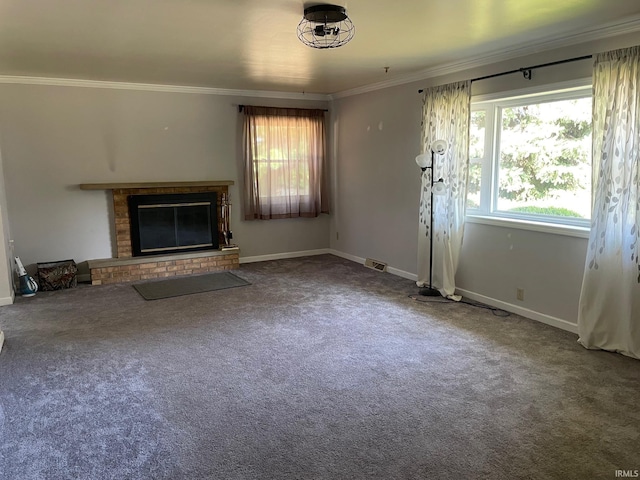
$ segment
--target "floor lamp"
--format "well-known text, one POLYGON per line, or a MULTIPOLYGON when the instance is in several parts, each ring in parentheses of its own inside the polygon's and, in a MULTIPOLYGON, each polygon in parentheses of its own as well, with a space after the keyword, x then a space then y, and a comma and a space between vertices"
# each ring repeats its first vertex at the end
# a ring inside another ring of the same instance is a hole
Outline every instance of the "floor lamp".
POLYGON ((442 195, 445 191, 445 186, 442 177, 434 182, 434 163, 435 155, 441 155, 446 152, 447 144, 444 140, 437 140, 431 146, 430 151, 430 155, 426 153, 416 156, 416 162, 421 169, 423 173, 428 169, 430 170, 430 202, 429 206, 430 214, 430 221, 429 238, 430 242, 429 251, 429 283, 427 287, 421 287, 419 291, 419 295, 430 296, 441 296, 440 291, 433 287, 432 279, 433 275, 433 230, 434 212, 433 203, 434 195, 442 195))

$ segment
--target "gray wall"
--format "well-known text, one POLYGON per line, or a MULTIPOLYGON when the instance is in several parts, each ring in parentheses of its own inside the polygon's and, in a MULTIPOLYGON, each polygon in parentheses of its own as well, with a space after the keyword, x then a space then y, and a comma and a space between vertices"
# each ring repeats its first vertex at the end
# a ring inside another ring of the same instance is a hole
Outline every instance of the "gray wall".
MULTIPOLYGON (((417 93, 418 88, 473 78, 503 71, 639 44, 640 35, 633 34, 516 59, 421 82, 335 99, 332 106, 335 143, 335 207, 331 225, 331 248, 353 257, 370 257, 380 260, 405 273, 409 278, 416 273, 420 172, 413 159, 420 151, 421 95, 417 93)), ((583 238, 467 222, 464 244, 456 279, 458 287, 471 296, 571 330, 575 328, 587 241, 583 238), (516 301, 516 287, 525 288, 525 301, 516 301)), ((532 82, 518 74, 473 83, 473 95, 513 90, 539 85, 591 77, 592 61, 580 62, 536 70, 532 82)))
POLYGON ((108 258, 114 256, 111 194, 104 191, 83 191, 78 188, 79 183, 221 180, 233 180, 236 184, 230 188, 232 203, 232 229, 242 257, 255 256, 328 248, 329 216, 323 215, 314 219, 292 219, 265 221, 241 221, 241 198, 242 178, 239 104, 318 107, 327 108, 328 102, 224 96, 218 95, 57 86, 2 84, 0 88, 0 143, 3 153, 8 215, 16 253, 26 265, 40 262, 73 259, 79 263, 89 259, 108 258))

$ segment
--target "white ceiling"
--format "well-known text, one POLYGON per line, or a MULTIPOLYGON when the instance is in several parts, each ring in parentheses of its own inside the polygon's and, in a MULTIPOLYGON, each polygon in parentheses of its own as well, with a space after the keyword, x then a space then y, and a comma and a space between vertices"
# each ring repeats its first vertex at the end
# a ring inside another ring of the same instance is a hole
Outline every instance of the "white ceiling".
POLYGON ((209 87, 244 90, 263 90, 330 94, 411 75, 430 68, 527 45, 591 30, 599 26, 640 20, 640 0, 398 0, 355 0, 332 2, 345 7, 356 28, 355 38, 339 49, 317 50, 304 45, 296 38, 296 28, 302 16, 304 2, 299 0, 0 0, 0 75, 47 77, 209 87))

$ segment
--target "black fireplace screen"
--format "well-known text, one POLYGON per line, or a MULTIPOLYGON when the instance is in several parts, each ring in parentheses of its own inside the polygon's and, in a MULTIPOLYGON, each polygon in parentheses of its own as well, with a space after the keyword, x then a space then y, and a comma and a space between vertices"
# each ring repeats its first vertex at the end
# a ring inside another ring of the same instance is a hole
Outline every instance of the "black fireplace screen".
POLYGON ((216 249, 218 248, 217 195, 213 193, 207 193, 144 195, 135 195, 129 196, 129 204, 131 227, 132 250, 134 256, 149 255, 216 249))

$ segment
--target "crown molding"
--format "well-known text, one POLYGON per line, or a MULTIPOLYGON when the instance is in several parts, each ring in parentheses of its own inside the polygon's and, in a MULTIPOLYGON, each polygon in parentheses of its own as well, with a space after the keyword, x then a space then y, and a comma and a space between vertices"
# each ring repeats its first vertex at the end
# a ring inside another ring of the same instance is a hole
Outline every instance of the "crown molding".
POLYGON ((623 21, 612 22, 586 30, 584 29, 550 37, 538 42, 530 42, 513 47, 509 47, 491 52, 487 54, 418 71, 411 74, 403 75, 387 81, 367 85, 329 95, 331 100, 357 95, 382 89, 406 84, 455 73, 542 52, 622 35, 640 32, 640 15, 635 16, 628 17, 623 21))
POLYGON ((144 91, 212 95, 266 98, 318 101, 328 101, 330 96, 323 94, 315 94, 291 92, 248 90, 240 90, 205 87, 170 85, 137 83, 60 78, 0 75, 0 84, 10 84, 33 85, 93 88, 144 91))

